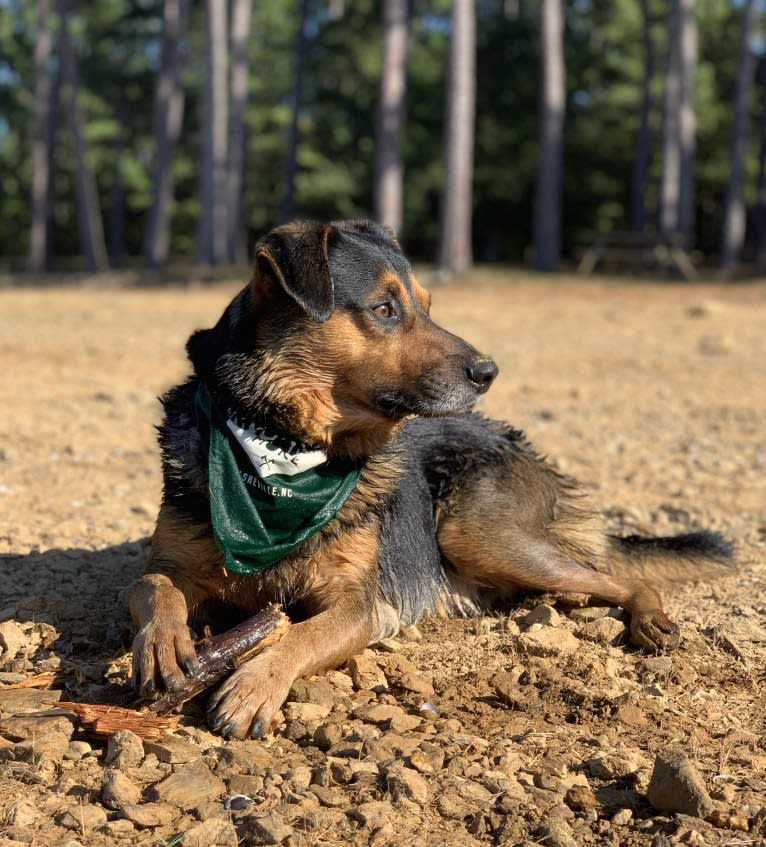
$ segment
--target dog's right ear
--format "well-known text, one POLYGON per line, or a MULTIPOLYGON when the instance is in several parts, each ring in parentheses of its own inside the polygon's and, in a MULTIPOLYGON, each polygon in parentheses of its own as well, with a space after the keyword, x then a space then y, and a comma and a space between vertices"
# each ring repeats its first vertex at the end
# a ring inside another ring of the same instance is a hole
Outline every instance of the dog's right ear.
POLYGON ((253 282, 256 299, 267 295, 271 283, 276 283, 312 318, 322 322, 327 320, 332 313, 334 305, 334 290, 329 261, 329 248, 337 233, 335 226, 309 222, 300 222, 279 227, 268 234, 256 245, 255 254, 256 267, 253 282))

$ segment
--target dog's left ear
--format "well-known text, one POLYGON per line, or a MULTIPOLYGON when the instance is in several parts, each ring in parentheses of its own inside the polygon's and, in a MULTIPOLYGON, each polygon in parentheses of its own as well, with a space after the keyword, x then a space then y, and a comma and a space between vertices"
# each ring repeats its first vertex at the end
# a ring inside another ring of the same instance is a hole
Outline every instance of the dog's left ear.
POLYGON ((279 227, 268 234, 256 246, 255 253, 256 269, 253 283, 257 290, 259 282, 263 283, 263 274, 270 276, 311 317, 319 321, 326 321, 332 313, 334 305, 334 290, 329 261, 329 248, 337 233, 335 226, 309 222, 300 222, 279 227))

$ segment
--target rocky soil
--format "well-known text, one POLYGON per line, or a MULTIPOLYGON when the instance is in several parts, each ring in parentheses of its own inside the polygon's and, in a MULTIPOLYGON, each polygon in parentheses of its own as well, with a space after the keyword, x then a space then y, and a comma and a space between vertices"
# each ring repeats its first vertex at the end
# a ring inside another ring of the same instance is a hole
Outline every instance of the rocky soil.
POLYGON ((183 345, 191 329, 212 324, 236 288, 235 283, 134 289, 114 285, 0 289, 0 847, 8 845, 308 845, 622 845, 766 845, 766 428, 766 285, 726 286, 514 278, 481 273, 434 291, 434 317, 496 357, 502 371, 482 410, 525 429, 537 447, 585 484, 615 531, 665 533, 705 526, 721 530, 737 542, 740 567, 715 583, 681 586, 667 593, 668 610, 682 624, 682 645, 673 655, 645 655, 625 645, 625 619, 620 610, 587 605, 580 596, 523 597, 502 616, 472 620, 427 620, 355 658, 346 668, 295 685, 277 733, 263 741, 226 742, 206 729, 199 704, 189 705, 175 730, 153 741, 127 730, 100 737, 56 701, 128 705, 130 627, 124 591, 141 570, 159 499, 161 481, 153 428, 160 416, 156 396, 186 374, 183 345))

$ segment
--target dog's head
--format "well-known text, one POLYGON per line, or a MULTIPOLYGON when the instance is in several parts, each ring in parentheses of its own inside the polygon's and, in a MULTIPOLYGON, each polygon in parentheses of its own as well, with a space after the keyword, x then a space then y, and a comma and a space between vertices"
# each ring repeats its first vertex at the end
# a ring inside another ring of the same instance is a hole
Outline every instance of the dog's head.
POLYGON ((302 440, 352 454, 370 452, 389 436, 394 423, 410 414, 433 416, 468 411, 489 387, 498 371, 494 363, 460 338, 437 326, 429 317, 430 296, 417 281, 391 230, 369 221, 346 221, 329 224, 297 223, 276 228, 256 245, 256 261, 252 281, 232 302, 215 328, 194 333, 187 347, 196 371, 244 414, 265 417, 302 440))

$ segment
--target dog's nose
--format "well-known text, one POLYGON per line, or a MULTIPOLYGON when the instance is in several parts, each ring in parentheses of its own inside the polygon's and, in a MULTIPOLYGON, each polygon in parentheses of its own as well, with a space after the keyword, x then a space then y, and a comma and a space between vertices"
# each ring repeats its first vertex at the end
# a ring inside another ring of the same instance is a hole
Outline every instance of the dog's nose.
POLYGON ((498 367, 491 359, 473 360, 466 368, 466 372, 469 380, 472 382, 479 393, 483 393, 487 391, 498 373, 498 367))

